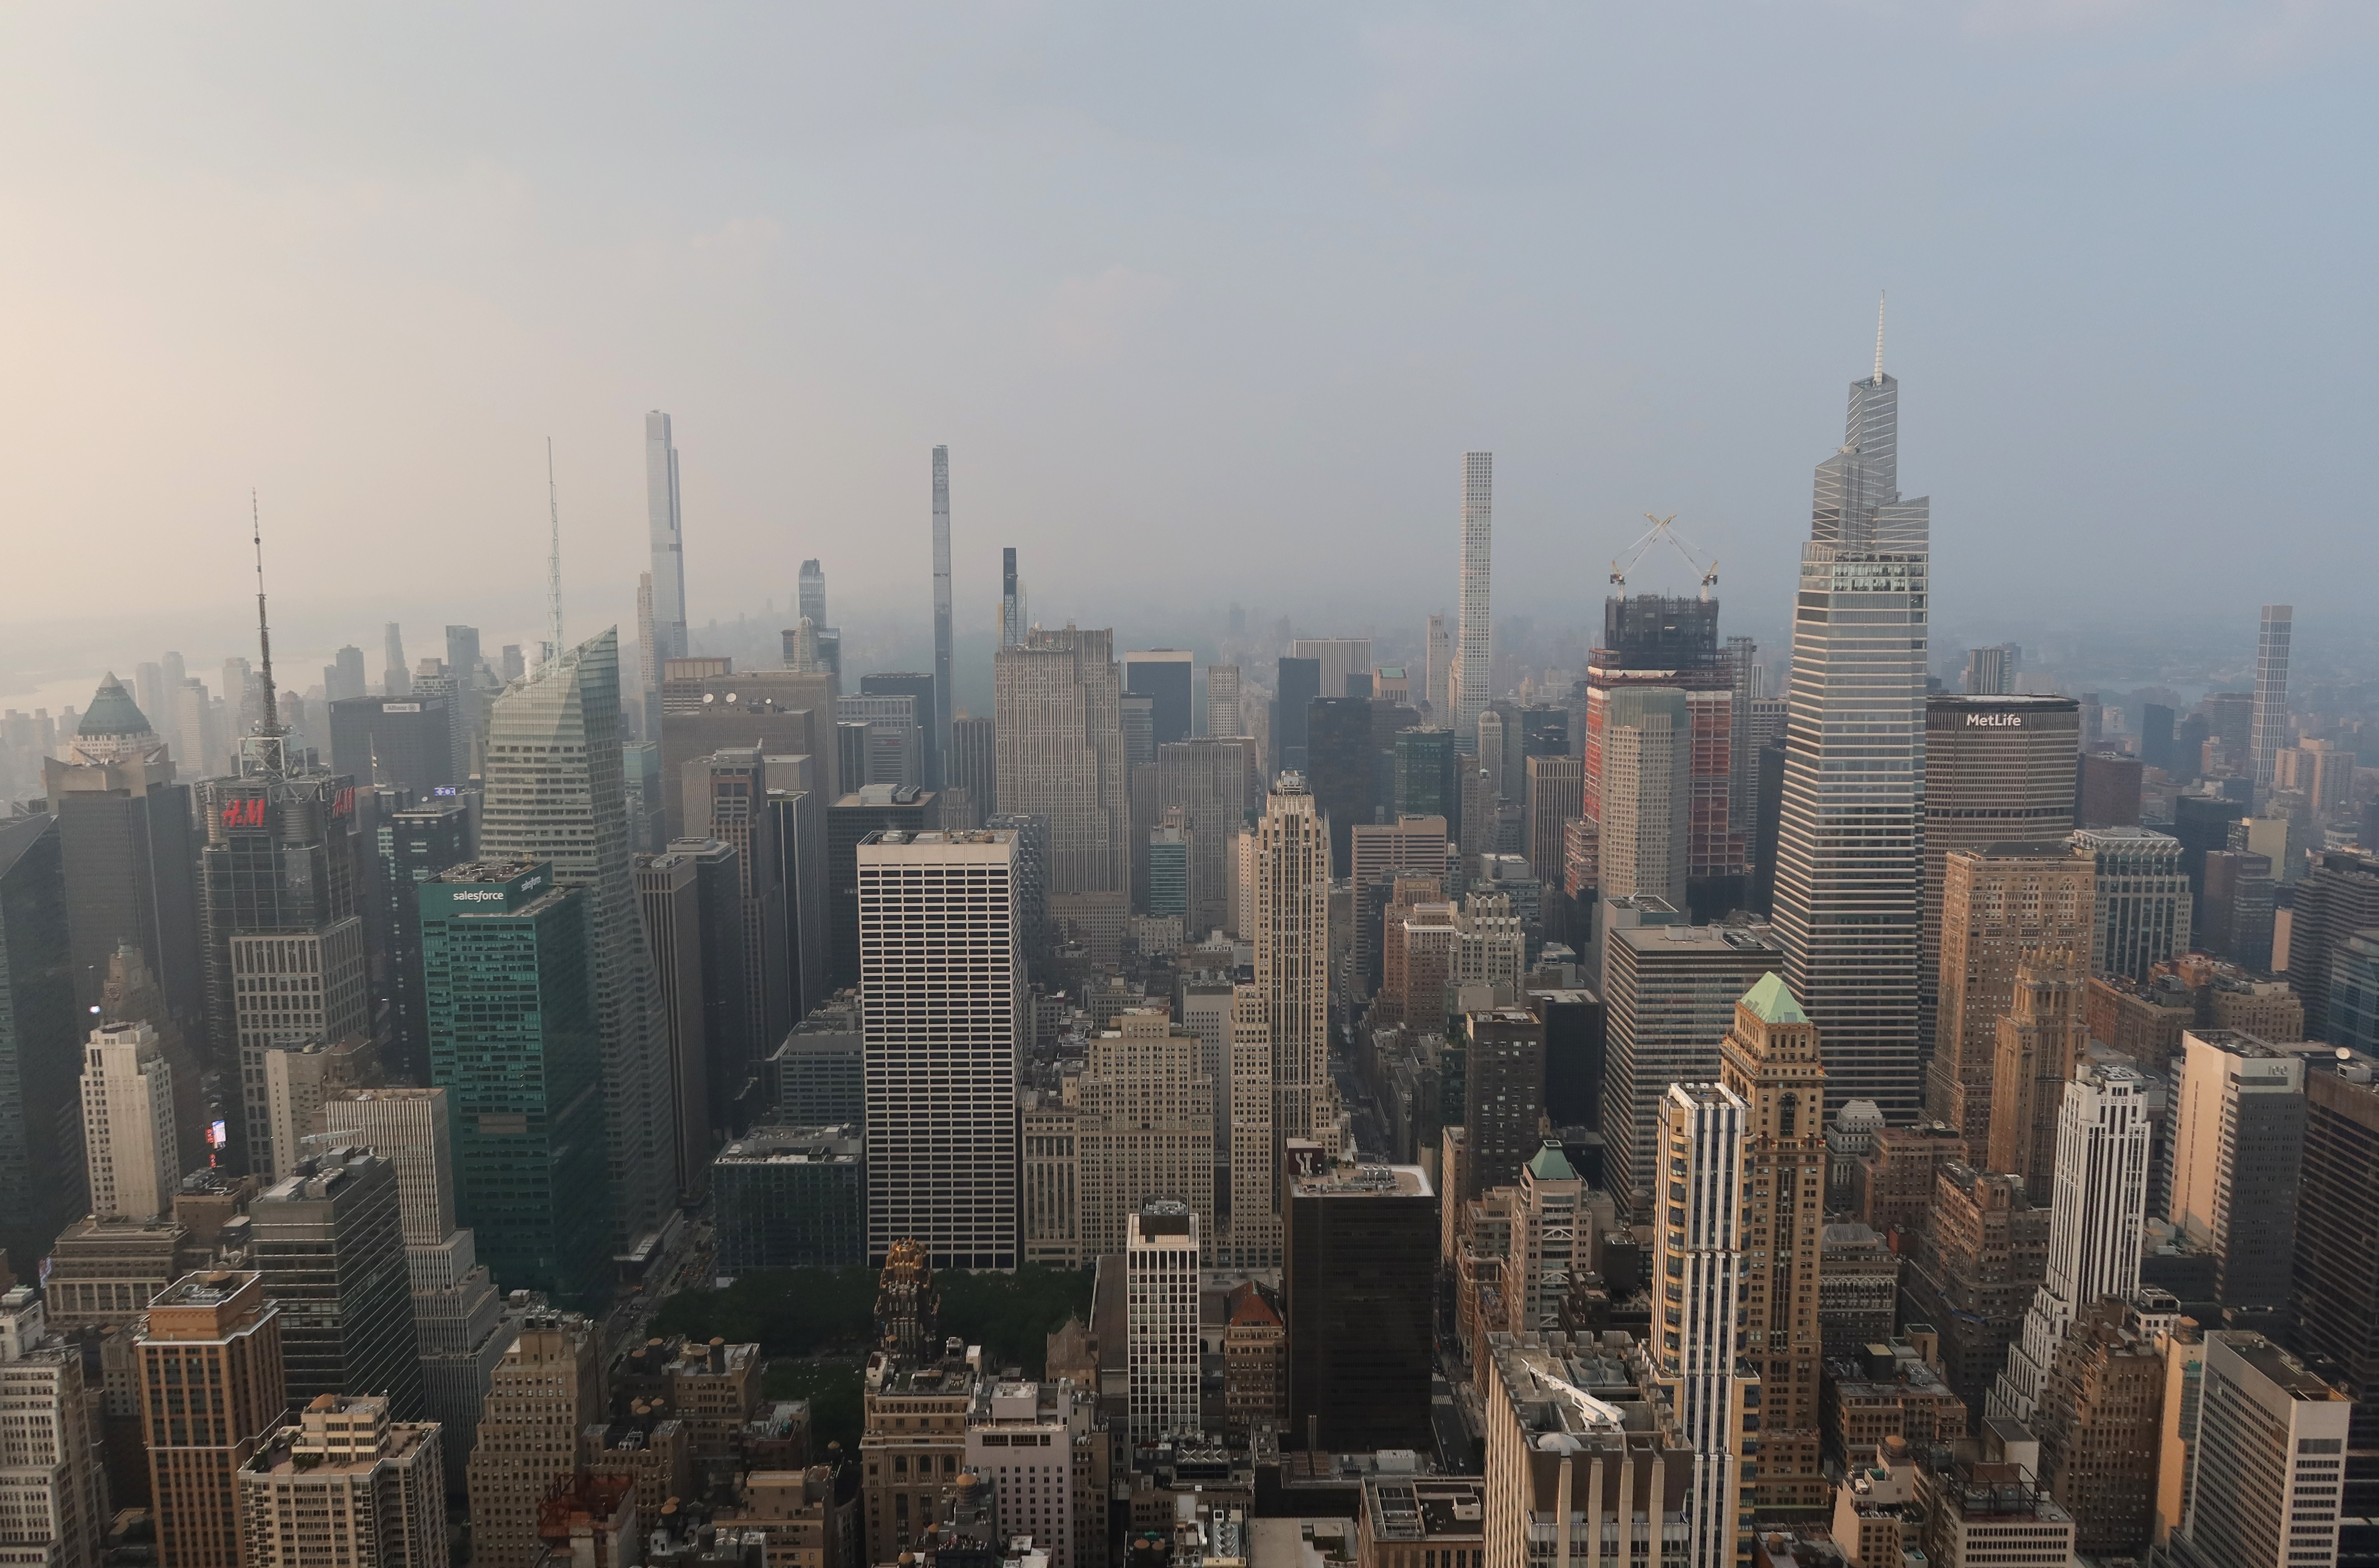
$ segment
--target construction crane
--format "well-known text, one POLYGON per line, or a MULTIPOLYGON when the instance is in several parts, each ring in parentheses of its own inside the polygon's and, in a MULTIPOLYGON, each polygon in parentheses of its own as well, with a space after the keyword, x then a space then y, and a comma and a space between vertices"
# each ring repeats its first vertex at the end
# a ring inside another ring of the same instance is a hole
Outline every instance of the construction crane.
POLYGON ((1663 517, 1646 513, 1645 517, 1652 525, 1629 547, 1624 567, 1614 558, 1608 581, 1613 585, 1624 589, 1628 576, 1656 545, 1665 540, 1700 576, 1702 597, 1707 600, 1718 582, 1716 557, 1708 558, 1707 564, 1697 559, 1697 551, 1673 528, 1675 513, 1663 517))

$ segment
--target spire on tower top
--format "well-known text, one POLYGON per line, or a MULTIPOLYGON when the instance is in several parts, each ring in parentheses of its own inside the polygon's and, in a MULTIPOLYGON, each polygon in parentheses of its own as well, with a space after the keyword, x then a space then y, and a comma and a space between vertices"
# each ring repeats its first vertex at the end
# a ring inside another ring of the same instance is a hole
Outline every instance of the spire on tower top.
POLYGON ((1884 377, 1883 356, 1886 293, 1879 290, 1876 352, 1873 380, 1879 386, 1884 377))

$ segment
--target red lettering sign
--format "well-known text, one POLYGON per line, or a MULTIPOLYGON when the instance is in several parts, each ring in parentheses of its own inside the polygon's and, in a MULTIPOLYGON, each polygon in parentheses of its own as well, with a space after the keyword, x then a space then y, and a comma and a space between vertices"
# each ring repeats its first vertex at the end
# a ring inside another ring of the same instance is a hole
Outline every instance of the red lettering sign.
POLYGON ((356 790, 352 786, 342 789, 334 798, 332 808, 332 814, 337 817, 351 814, 354 809, 356 790))
POLYGON ((225 803, 221 814, 221 820, 225 826, 263 826, 265 822, 267 802, 262 796, 242 799, 234 799, 225 803))

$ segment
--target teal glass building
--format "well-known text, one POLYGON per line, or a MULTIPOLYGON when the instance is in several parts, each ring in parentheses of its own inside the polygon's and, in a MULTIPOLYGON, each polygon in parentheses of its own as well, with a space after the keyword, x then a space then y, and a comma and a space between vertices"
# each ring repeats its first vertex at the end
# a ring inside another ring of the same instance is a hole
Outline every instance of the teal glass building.
POLYGON ((584 891, 556 887, 549 862, 474 862, 451 868, 418 887, 425 1007, 432 1082, 448 1092, 453 1116, 457 1218, 476 1232, 477 1252, 501 1289, 543 1290, 560 1304, 586 1306, 604 1295, 611 1236, 610 1190, 605 1151, 600 1053, 584 891))

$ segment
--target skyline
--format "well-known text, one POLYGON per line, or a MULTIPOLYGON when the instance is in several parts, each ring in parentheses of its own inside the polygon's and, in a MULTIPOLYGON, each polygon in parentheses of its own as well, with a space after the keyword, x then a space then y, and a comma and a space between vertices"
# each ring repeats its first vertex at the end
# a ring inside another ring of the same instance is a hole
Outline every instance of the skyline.
POLYGON ((2313 197, 2369 112, 2349 99, 2373 29, 2337 6, 2224 14, 1999 4, 1929 18, 1892 6, 1748 13, 1722 34, 1674 18, 1364 19, 1346 10, 1275 21, 1255 63, 1177 21, 1067 9, 954 19, 873 99, 827 67, 920 48, 900 18, 735 18, 646 38, 616 17, 496 18, 462 59, 421 19, 117 23, 22 15, 1 126, 63 154, 0 181, 0 209, 50 244, 0 251, 16 298, 18 505, 66 523, 25 542, 21 569, 62 607, 91 597, 90 534, 139 542, 147 571, 112 574, 114 602, 136 613, 243 594, 235 501, 261 488, 277 597, 381 619, 459 585, 441 560, 467 548, 483 564, 452 618, 536 625, 545 518, 539 446, 555 438, 572 623, 632 627, 646 521, 635 418, 670 410, 683 454, 690 621, 790 602, 796 562, 819 555, 842 603, 931 606, 925 449, 950 446, 959 627, 981 624, 998 547, 1021 549, 1044 621, 1099 623, 1153 542, 1183 541, 1168 587, 1220 609, 1244 549, 1398 621, 1453 609, 1445 531, 1461 450, 1501 456, 1500 607, 1529 614, 1588 589, 1642 511, 1674 512, 1720 559, 1737 618, 1781 626, 1800 531, 1802 454, 1830 440, 1830 384, 1862 367, 1875 290, 1891 287, 1893 371, 1923 391, 1909 432, 1934 462, 1943 625, 2043 596, 2034 563, 2057 559, 2068 609, 2114 569, 2185 613, 2293 601, 2309 622, 2349 607, 2337 557, 2364 503, 2343 465, 2240 461, 2255 446, 2348 450, 2371 410, 2370 373, 2349 352, 2371 309, 2349 272, 2369 219, 2313 197), (1881 114, 1893 127, 1855 254, 1823 199, 1846 127, 1881 114), (1588 58, 1604 35, 1650 62, 1639 84, 1590 67, 1576 98, 1543 58, 1588 58), (2310 518, 2210 575, 2196 552, 2273 513, 2310 518), (356 90, 334 103, 308 68, 349 60, 356 90), (1171 49, 1216 73, 1206 95, 1159 63, 1171 49), (611 117, 576 82, 633 90, 634 110, 611 117), (1358 577, 1329 569, 1355 527, 1369 544, 1358 577), (799 93, 763 92, 760 62, 792 72, 799 93), (749 59, 719 57, 729 28, 751 34, 749 59), (453 119, 408 115, 425 84, 453 119), (376 539, 370 593, 350 568, 376 539))

